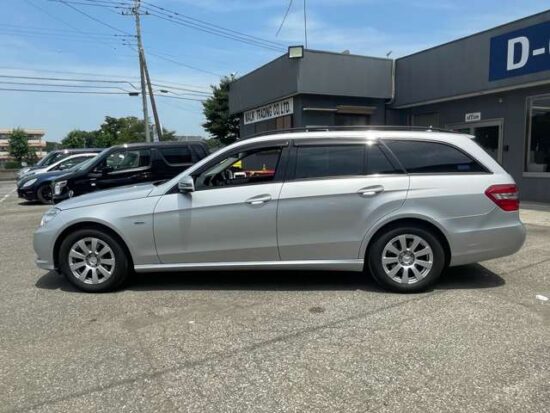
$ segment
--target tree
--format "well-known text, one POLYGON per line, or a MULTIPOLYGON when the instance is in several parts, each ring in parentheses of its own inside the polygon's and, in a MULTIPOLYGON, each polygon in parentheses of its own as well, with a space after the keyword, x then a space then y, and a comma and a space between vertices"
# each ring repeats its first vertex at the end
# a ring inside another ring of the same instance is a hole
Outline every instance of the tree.
POLYGON ((229 91, 230 83, 236 79, 234 75, 222 77, 219 86, 211 86, 212 92, 212 96, 207 99, 203 102, 203 111, 206 121, 202 126, 211 134, 213 138, 218 140, 222 145, 227 145, 236 141, 239 136, 239 118, 234 115, 230 115, 229 110, 229 91))
MULTIPOLYGON (((145 134, 144 121, 132 116, 118 118, 107 116, 98 130, 91 131, 75 130, 68 133, 61 143, 64 148, 87 148, 96 147, 101 148, 108 147, 119 144, 141 142, 145 142, 145 134)), ((163 141, 175 140, 175 132, 167 130, 163 128, 163 141)))
POLYGON ((95 147, 97 136, 97 131, 85 131, 76 129, 69 132, 65 138, 61 142, 62 148, 82 148, 95 147))
POLYGON ((8 151, 11 156, 16 159, 17 162, 20 162, 30 156, 32 152, 28 142, 27 136, 23 130, 19 128, 13 129, 9 139, 9 146, 8 151))

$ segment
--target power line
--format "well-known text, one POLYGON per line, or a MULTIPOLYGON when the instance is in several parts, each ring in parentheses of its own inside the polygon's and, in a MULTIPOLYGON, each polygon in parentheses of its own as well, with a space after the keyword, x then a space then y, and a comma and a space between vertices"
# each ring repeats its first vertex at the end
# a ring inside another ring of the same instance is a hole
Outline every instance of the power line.
POLYGON ((199 25, 207 26, 213 28, 230 33, 242 37, 252 39, 256 41, 268 44, 279 48, 287 46, 282 43, 272 41, 242 32, 211 23, 200 19, 194 18, 188 15, 172 10, 159 6, 149 2, 150 1, 143 0, 143 3, 148 5, 151 7, 161 11, 167 14, 171 14, 199 25))
POLYGON ((126 34, 127 35, 131 35, 130 33, 120 29, 117 27, 103 21, 83 11, 64 0, 52 0, 63 4, 70 8, 79 13, 100 24, 110 28, 120 33, 126 34))
MULTIPOLYGON (((28 72, 33 72, 48 73, 70 75, 89 76, 94 77, 109 78, 108 82, 113 80, 111 79, 122 79, 126 81, 137 80, 137 77, 130 77, 111 74, 102 74, 86 72, 52 70, 42 69, 38 70, 8 66, 0 66, 0 69, 9 70, 14 70, 28 72)), ((186 90, 210 95, 212 93, 199 90, 200 89, 209 90, 209 86, 201 86, 175 82, 163 79, 159 79, 158 82, 153 81, 154 86, 165 87, 175 89, 186 90)), ((92 81, 99 81, 105 79, 89 79, 92 81)), ((74 81, 78 79, 70 79, 74 81)))
POLYGON ((35 80, 58 81, 70 81, 88 83, 102 83, 115 84, 119 84, 123 83, 128 84, 132 87, 137 90, 138 88, 130 82, 128 81, 103 80, 83 79, 66 78, 50 77, 26 76, 6 75, 0 74, 0 78, 21 79, 35 80))
MULTIPOLYGON (((284 44, 272 41, 221 26, 180 13, 154 4, 147 1, 142 1, 149 6, 142 6, 147 13, 158 18, 211 34, 230 39, 276 51, 285 51, 286 49, 284 44)), ((117 2, 111 2, 103 0, 91 2, 84 0, 80 0, 78 4, 108 8, 122 8, 121 4, 129 7, 129 3, 117 2)), ((60 2, 67 5, 76 4, 76 0, 51 0, 49 1, 60 2)))
POLYGON ((292 6, 293 2, 293 0, 290 0, 288 6, 281 22, 277 31, 275 35, 277 37, 279 34, 285 22, 289 12, 292 6))

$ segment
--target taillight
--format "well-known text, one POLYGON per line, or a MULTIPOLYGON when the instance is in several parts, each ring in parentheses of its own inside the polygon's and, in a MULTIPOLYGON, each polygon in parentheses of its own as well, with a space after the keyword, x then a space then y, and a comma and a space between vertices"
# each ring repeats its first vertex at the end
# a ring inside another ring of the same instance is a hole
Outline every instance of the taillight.
POLYGON ((490 186, 484 193, 498 206, 505 211, 517 211, 519 208, 519 192, 517 186, 513 184, 502 184, 490 186))

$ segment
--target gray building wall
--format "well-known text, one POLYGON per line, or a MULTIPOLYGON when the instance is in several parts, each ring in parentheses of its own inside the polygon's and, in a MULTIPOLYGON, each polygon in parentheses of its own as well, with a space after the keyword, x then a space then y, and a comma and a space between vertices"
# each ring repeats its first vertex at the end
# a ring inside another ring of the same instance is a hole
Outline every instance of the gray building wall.
POLYGON ((229 104, 231 113, 239 113, 291 96, 299 94, 314 94, 334 96, 365 97, 389 99, 392 95, 392 83, 391 76, 392 60, 371 57, 306 50, 302 59, 289 59, 286 54, 242 77, 233 82, 230 87, 229 104))
POLYGON ((488 91, 499 88, 507 87, 540 81, 550 81, 550 77, 548 71, 513 77, 495 81, 489 81, 490 40, 492 37, 539 23, 550 21, 550 11, 541 13, 461 39, 404 57, 396 60, 396 96, 394 107, 398 107, 433 100, 459 96, 465 94, 488 91))

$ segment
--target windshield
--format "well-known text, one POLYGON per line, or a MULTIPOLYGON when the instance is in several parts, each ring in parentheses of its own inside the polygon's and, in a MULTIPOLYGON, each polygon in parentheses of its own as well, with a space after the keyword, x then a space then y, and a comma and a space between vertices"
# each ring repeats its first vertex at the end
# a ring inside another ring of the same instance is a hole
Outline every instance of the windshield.
POLYGON ((107 148, 101 152, 97 155, 69 169, 72 171, 83 171, 87 169, 90 166, 100 157, 109 149, 107 148))
POLYGON ((45 166, 49 166, 61 158, 59 157, 64 155, 63 154, 59 152, 50 152, 37 163, 36 166, 40 167, 45 166))

